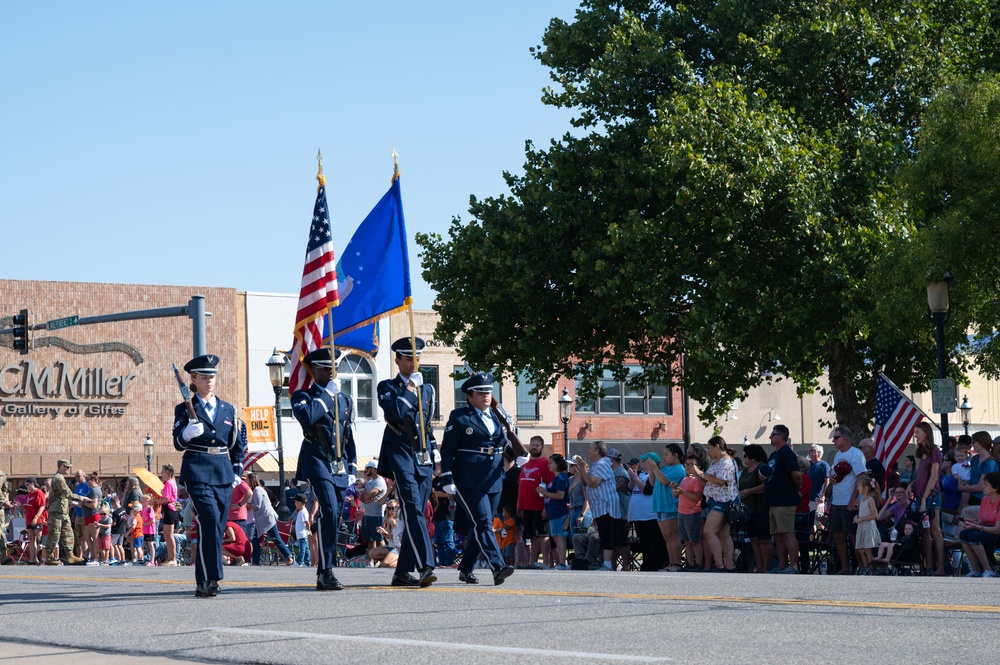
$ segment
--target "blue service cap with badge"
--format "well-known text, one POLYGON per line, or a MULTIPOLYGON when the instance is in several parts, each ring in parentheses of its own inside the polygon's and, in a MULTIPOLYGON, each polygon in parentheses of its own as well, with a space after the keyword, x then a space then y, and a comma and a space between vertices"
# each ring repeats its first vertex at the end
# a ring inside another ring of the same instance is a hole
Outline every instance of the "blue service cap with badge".
POLYGON ((194 358, 184 365, 184 370, 189 373, 194 373, 211 376, 218 374, 217 366, 219 362, 219 357, 212 354, 206 354, 194 358))
POLYGON ((415 344, 411 342, 411 337, 404 337, 393 342, 390 348, 394 352, 400 355, 408 357, 413 357, 413 348, 416 347, 416 355, 419 357, 425 346, 424 340, 418 337, 414 338, 415 344))
POLYGON ((461 387, 463 393, 476 392, 493 392, 494 377, 488 373, 476 373, 464 382, 461 387))
MULTIPOLYGON (((307 365, 319 367, 332 368, 332 363, 329 346, 315 350, 305 355, 302 361, 307 365)), ((342 352, 336 349, 336 358, 339 359, 342 352)))

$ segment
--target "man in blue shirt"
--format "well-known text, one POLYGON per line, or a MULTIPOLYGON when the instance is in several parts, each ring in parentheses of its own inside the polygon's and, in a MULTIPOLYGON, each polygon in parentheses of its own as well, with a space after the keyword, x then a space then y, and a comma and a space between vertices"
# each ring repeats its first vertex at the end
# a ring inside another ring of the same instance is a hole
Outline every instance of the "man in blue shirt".
POLYGON ((765 479, 765 502, 768 507, 771 534, 774 536, 778 551, 778 567, 770 572, 798 574, 798 549, 794 527, 795 510, 800 501, 799 491, 802 475, 798 465, 798 459, 789 443, 789 431, 784 425, 778 424, 773 427, 770 436, 770 441, 775 450, 769 458, 767 465, 761 465, 759 472, 765 479))
MULTIPOLYGON (((89 542, 84 536, 84 523, 83 510, 78 500, 72 510, 72 519, 77 555, 83 559, 87 559, 89 554, 89 542)), ((73 494, 82 497, 88 497, 90 494, 90 487, 87 482, 86 477, 86 473, 81 469, 76 472, 75 477, 76 483, 73 490, 73 494)))
POLYGON ((827 488, 831 471, 829 464, 823 460, 823 449, 821 445, 817 444, 813 444, 810 448, 808 455, 810 466, 808 473, 811 483, 810 495, 809 500, 810 511, 815 512, 819 503, 824 503, 827 488))

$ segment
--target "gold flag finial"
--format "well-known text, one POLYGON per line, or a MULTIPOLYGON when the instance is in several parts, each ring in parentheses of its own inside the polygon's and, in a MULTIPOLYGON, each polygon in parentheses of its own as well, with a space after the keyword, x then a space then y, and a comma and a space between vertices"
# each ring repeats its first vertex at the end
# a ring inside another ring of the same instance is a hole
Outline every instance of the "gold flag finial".
POLYGON ((320 188, 325 186, 325 177, 323 173, 323 159, 322 154, 320 149, 318 149, 317 154, 318 170, 316 178, 319 183, 320 188))
POLYGON ((393 170, 394 170, 392 178, 391 183, 395 183, 399 179, 400 175, 398 164, 398 153, 393 146, 392 152, 393 164, 393 170))

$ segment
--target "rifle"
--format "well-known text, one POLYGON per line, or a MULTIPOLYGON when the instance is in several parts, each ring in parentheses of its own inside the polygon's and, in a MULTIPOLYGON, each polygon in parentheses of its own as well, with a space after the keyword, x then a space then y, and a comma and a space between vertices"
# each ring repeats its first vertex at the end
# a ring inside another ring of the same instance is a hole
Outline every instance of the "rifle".
POLYGON ((193 397, 191 394, 190 390, 182 378, 180 371, 176 365, 172 363, 172 368, 181 393, 189 415, 192 420, 199 420, 192 401, 193 397))

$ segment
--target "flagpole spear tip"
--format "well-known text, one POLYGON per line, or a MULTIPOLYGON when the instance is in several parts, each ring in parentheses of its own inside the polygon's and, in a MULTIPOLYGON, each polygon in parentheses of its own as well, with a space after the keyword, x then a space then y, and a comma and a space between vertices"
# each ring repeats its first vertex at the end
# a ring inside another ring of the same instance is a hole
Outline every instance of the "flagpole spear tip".
POLYGON ((398 164, 398 153, 393 146, 392 152, 393 164, 393 176, 391 182, 394 183, 399 179, 400 175, 398 164))
POLYGON ((319 183, 320 188, 321 187, 325 186, 325 177, 323 174, 323 167, 322 163, 323 159, 322 154, 320 149, 318 149, 317 154, 318 170, 316 178, 319 183))

